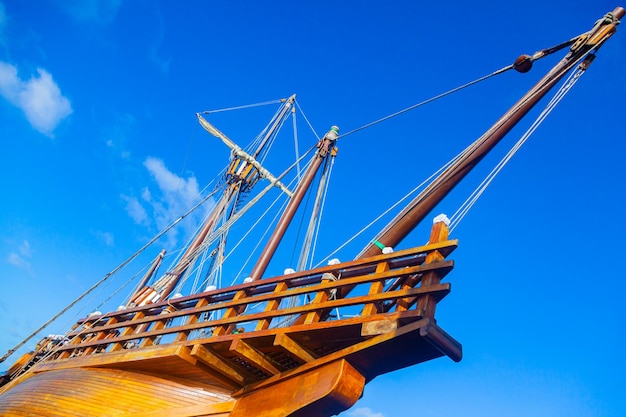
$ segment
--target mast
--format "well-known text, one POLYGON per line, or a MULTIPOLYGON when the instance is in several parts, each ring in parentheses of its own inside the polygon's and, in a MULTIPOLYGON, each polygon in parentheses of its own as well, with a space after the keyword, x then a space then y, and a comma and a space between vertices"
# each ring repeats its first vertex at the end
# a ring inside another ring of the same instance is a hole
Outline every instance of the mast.
MULTIPOLYGON (((598 20, 590 31, 579 36, 571 47, 570 52, 510 109, 486 132, 469 147, 470 151, 446 170, 415 198, 401 213, 397 215, 357 257, 359 259, 379 254, 382 246, 394 247, 406 237, 428 214, 483 158, 533 107, 561 79, 588 54, 593 54, 616 31, 616 27, 626 11, 621 7, 617 7, 614 11, 606 14, 602 19, 598 20)), ((534 57, 522 56, 516 62, 514 66, 520 72, 528 72, 534 57)))
POLYGON ((249 277, 254 281, 260 279, 265 271, 300 204, 322 163, 333 151, 335 142, 338 136, 339 127, 333 125, 323 138, 317 144, 318 149, 311 164, 303 177, 287 207, 283 213, 272 235, 266 245, 252 271, 249 277))
MULTIPOLYGON (((226 216, 230 217, 234 214, 234 210, 228 210, 237 200, 239 195, 250 191, 260 178, 266 178, 274 185, 290 196, 292 195, 291 191, 258 162, 256 158, 261 154, 271 138, 275 134, 282 124, 283 119, 287 116, 295 101, 295 94, 284 100, 281 108, 270 123, 270 126, 252 155, 248 154, 233 141, 213 126, 199 114, 197 114, 199 122, 204 129, 212 135, 218 138, 232 150, 232 159, 223 178, 227 185, 212 211, 191 243, 177 263, 151 286, 147 286, 137 292, 131 301, 135 305, 142 305, 164 299, 170 295, 178 284, 184 274, 196 260, 198 256, 204 248, 208 237, 216 230, 220 220, 226 216)), ((219 268, 219 259, 215 265, 219 268)))

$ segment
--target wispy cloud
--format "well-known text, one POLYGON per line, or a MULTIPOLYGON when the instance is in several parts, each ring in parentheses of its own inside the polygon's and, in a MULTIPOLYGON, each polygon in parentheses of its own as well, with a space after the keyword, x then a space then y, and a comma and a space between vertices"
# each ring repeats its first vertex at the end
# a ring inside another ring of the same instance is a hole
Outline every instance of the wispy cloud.
POLYGON ((126 203, 126 211, 136 224, 147 226, 149 223, 148 215, 146 211, 137 198, 129 196, 122 194, 121 197, 126 203))
MULTIPOLYGON (((202 197, 197 180, 193 175, 185 178, 173 173, 167 168, 162 160, 150 156, 144 162, 144 166, 155 182, 157 189, 151 190, 147 187, 142 190, 140 198, 122 194, 121 198, 126 204, 126 210, 130 217, 138 224, 146 226, 150 225, 153 220, 158 230, 164 229, 175 219, 199 201, 202 197)), ((191 235, 204 213, 200 212, 191 216, 187 222, 183 222, 182 226, 186 235, 191 235)), ((174 246, 177 241, 177 232, 173 230, 168 233, 168 246, 174 246)))
POLYGON ((381 413, 372 411, 370 408, 366 407, 362 407, 349 411, 346 416, 353 417, 383 417, 385 416, 381 413))
POLYGON ((167 74, 169 72, 169 68, 171 61, 171 57, 167 58, 162 58, 159 53, 165 34, 165 25, 163 16, 159 12, 157 15, 159 24, 157 30, 157 36, 154 43, 150 47, 148 52, 148 56, 151 61, 156 65, 163 74, 167 74))
POLYGON ((114 236, 111 232, 95 231, 91 232, 96 236, 107 246, 112 247, 115 245, 114 236))
POLYGON ((173 210, 179 210, 190 207, 191 205, 199 200, 201 196, 196 178, 193 175, 185 179, 171 172, 165 165, 161 159, 150 157, 144 161, 144 165, 155 180, 164 197, 165 203, 173 210))
POLYGON ((71 16, 77 23, 94 23, 102 25, 105 25, 111 22, 117 14, 122 4, 122 0, 64 0, 58 2, 65 12, 71 16))
POLYGON ((11 103, 22 110, 30 124, 38 131, 46 135, 50 136, 59 123, 72 113, 72 108, 69 100, 62 95, 61 91, 49 73, 41 68, 37 70, 38 75, 26 80, 20 78, 16 67, 5 62, 0 62, 0 94, 11 103))
POLYGON ((9 253, 7 260, 9 264, 14 266, 29 273, 32 273, 31 264, 26 260, 32 256, 32 251, 30 245, 28 241, 25 240, 18 246, 17 251, 9 253))
POLYGON ((136 119, 129 113, 121 114, 115 113, 108 118, 113 121, 109 126, 103 128, 101 135, 107 147, 124 159, 127 159, 131 156, 126 144, 128 136, 132 136, 133 132, 136 127, 136 119))

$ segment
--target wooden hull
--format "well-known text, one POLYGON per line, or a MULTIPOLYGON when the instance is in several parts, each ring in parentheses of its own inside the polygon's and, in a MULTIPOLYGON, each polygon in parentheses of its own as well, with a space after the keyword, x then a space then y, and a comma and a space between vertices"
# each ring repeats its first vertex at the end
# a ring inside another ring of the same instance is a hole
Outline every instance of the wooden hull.
POLYGON ((56 416, 60 417, 81 416, 193 416, 231 417, 252 416, 264 417, 329 415, 348 408, 356 402, 362 393, 365 378, 343 359, 311 372, 288 379, 268 389, 235 399, 218 387, 202 386, 183 380, 176 381, 169 378, 146 374, 112 369, 90 368, 66 369, 35 374, 0 397, 0 416, 56 416))
POLYGON ((256 282, 82 320, 68 333, 69 341, 39 352, 27 370, 15 373, 10 382, 0 388, 0 416, 149 416, 314 417, 334 415, 351 407, 361 396, 366 383, 379 375, 446 355, 456 361, 461 360, 461 346, 434 323, 434 305, 449 292, 450 286, 438 281, 452 269, 452 263, 442 258, 456 247, 456 241, 446 241, 426 246, 256 282), (291 307, 282 300, 307 293, 313 301, 303 306, 291 307), (357 316, 327 317, 327 313, 344 307, 359 308, 357 316), (290 316, 292 324, 286 327, 272 327, 272 322, 290 316), (220 311, 220 318, 212 320, 210 313, 220 311), (347 294, 341 298, 333 297, 340 289, 347 294), (327 279, 329 273, 341 279, 327 279))

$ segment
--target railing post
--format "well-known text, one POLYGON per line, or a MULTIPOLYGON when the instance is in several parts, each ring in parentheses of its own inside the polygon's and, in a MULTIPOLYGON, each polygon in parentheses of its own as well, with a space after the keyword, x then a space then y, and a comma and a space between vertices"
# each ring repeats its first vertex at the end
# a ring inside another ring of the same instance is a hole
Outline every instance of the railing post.
MULTIPOLYGON (((194 315, 189 316, 185 324, 188 325, 197 323, 200 319, 202 313, 192 314, 194 315)), ((176 335, 175 341, 186 341, 191 331, 181 331, 176 335)), ((196 302, 195 309, 203 307, 209 304, 209 297, 202 297, 196 302)))
MULTIPOLYGON (((448 240, 450 220, 442 214, 434 218, 430 237, 429 244, 439 243, 448 240)), ((423 318, 428 318, 435 321, 434 316, 436 304, 437 301, 433 295, 425 295, 418 300, 417 309, 423 312, 423 318)), ((432 271, 423 275, 421 285, 423 287, 439 284, 441 279, 437 271, 432 271)), ((425 264, 442 261, 444 257, 439 251, 435 250, 426 255, 425 264)))
MULTIPOLYGON (((381 309, 379 308, 380 302, 375 302, 373 303, 369 303, 365 305, 362 314, 363 316, 367 316, 381 312, 381 309)), ((384 281, 378 280, 371 283, 368 295, 372 295, 382 293, 384 289, 384 281)), ((388 271, 390 269, 388 262, 385 261, 378 264, 375 271, 376 274, 388 271)))
MULTIPOLYGON (((283 298, 279 298, 268 301, 265 311, 273 311, 277 310, 283 298)), ((272 318, 263 319, 259 320, 255 329, 256 330, 263 330, 268 329, 271 323, 272 318)), ((288 289, 288 284, 284 281, 277 283, 277 284, 273 293, 278 294, 288 289)))

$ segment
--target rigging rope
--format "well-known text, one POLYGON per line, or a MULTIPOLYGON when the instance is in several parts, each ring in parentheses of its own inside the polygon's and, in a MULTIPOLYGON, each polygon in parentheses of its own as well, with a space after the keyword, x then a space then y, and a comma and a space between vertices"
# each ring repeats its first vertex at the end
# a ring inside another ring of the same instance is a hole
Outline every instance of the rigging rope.
POLYGON ((341 245, 319 262, 314 266, 317 267, 321 266, 350 243, 370 228, 385 216, 408 198, 410 197, 423 187, 430 181, 446 169, 458 159, 460 158, 463 153, 461 153, 448 162, 411 190, 395 203, 382 213, 361 229, 341 245))
POLYGON ((296 99, 295 102, 296 105, 303 117, 309 127, 314 134, 317 139, 321 138, 322 137, 318 134, 317 133, 308 119, 300 106, 298 101, 296 99))
POLYGON ((309 256, 309 268, 311 268, 315 254, 317 246, 318 237, 325 205, 329 187, 330 183, 330 176, 331 176, 335 161, 334 156, 330 161, 328 169, 327 178, 325 182, 325 186, 322 199, 319 210, 318 220, 316 224, 314 235, 312 239, 313 244, 311 249, 311 253, 309 256))
POLYGON ((456 92, 485 80, 514 68, 513 64, 502 68, 492 73, 460 86, 452 89, 413 105, 401 110, 352 130, 338 136, 338 139, 345 137, 395 117, 442 98, 456 92))
MULTIPOLYGON (((505 156, 500 162, 455 213, 451 219, 450 232, 455 228, 498 173, 534 132, 577 81, 586 69, 582 64, 571 74, 535 121, 524 135, 505 156)), ((320 266, 368 229, 427 183, 462 157, 474 151, 478 144, 474 142, 416 187, 408 193, 397 202, 355 234, 316 265, 316 267, 320 266)), ((398 115, 451 93, 505 71, 510 68, 506 67, 496 72, 449 91, 383 118, 340 136, 342 137, 398 115)), ((551 53, 572 43, 571 40, 552 48, 540 52, 543 53, 551 53)))
POLYGON ((278 100, 274 100, 262 102, 251 104, 220 109, 203 111, 201 114, 208 114, 228 111, 235 110, 245 109, 255 107, 274 104, 281 103, 285 100, 283 99, 276 99, 278 100))
POLYGON ((454 230, 483 193, 504 167, 535 131, 580 78, 585 70, 579 67, 576 71, 571 74, 530 127, 485 178, 463 203, 455 213, 451 216, 450 231, 454 230))
MULTIPOLYGON (((347 132, 339 136, 338 139, 352 134, 392 118, 439 99, 473 85, 505 72, 511 69, 517 69, 521 72, 527 72, 516 67, 523 62, 516 62, 510 65, 506 66, 487 75, 450 90, 394 113, 347 132)), ((535 52, 532 57, 523 55, 522 57, 518 58, 526 57, 525 62, 530 63, 543 58, 575 43, 578 37, 574 37, 574 38, 552 47, 535 52)))
MULTIPOLYGON (((300 159, 299 155, 298 138, 297 130, 296 115, 295 111, 293 112, 292 113, 292 123, 293 127, 294 143, 295 157, 298 162, 300 159)), ((299 163, 298 163, 296 167, 296 169, 298 181, 300 181, 302 176, 301 172, 302 170, 299 163)))

